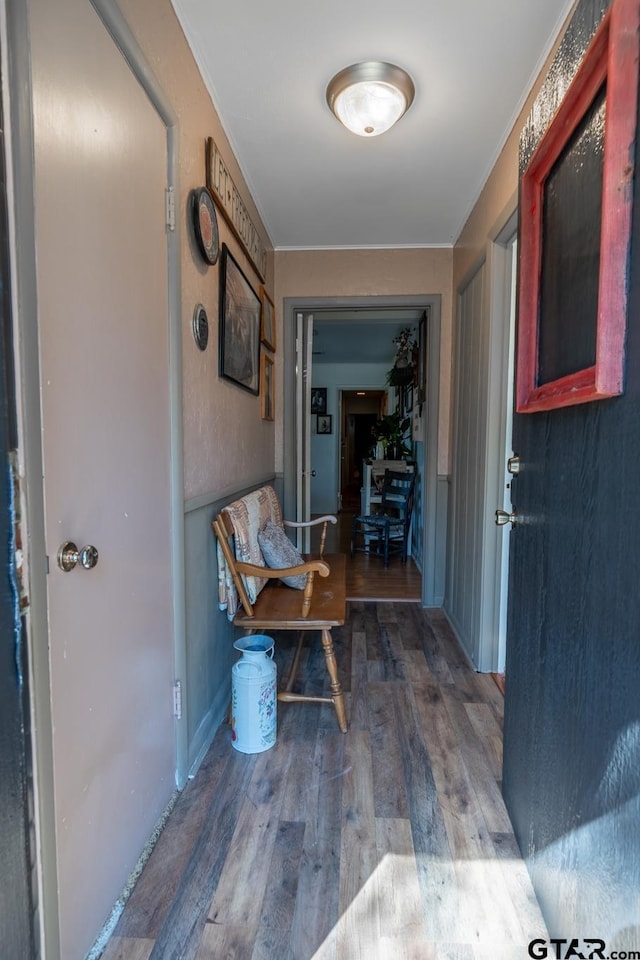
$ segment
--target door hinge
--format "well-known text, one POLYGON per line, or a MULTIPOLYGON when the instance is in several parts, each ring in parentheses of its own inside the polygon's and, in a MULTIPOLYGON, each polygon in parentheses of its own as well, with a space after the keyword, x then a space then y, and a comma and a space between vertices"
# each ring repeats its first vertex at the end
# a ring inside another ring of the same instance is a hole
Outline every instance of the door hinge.
POLYGON ((174 718, 179 720, 182 719, 182 688, 180 680, 176 680, 173 685, 173 714, 174 718))
POLYGON ((13 520, 13 535, 12 539, 16 593, 18 594, 20 611, 26 610, 29 606, 29 598, 24 566, 24 554, 22 546, 23 539, 22 520, 22 501, 19 463, 17 449, 9 450, 9 468, 11 473, 12 483, 10 492, 11 508, 13 520))
POLYGON ((173 186, 170 186, 165 189, 166 224, 167 228, 171 231, 175 231, 175 192, 173 186))

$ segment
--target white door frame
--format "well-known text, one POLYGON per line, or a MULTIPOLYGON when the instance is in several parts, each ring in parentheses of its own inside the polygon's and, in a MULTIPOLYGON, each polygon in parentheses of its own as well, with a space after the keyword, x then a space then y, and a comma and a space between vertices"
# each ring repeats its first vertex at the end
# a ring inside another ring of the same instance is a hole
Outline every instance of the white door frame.
MULTIPOLYGON (((517 226, 516 198, 514 197, 490 234, 480 259, 471 266, 458 289, 458 300, 481 269, 485 269, 484 290, 481 306, 484 335, 487 339, 486 391, 483 396, 486 407, 482 445, 483 474, 478 479, 478 489, 483 492, 472 520, 477 527, 477 569, 479 574, 473 587, 465 583, 465 590, 472 590, 473 616, 467 626, 468 636, 460 636, 461 624, 456 625, 460 641, 474 661, 476 668, 483 672, 503 672, 506 643, 506 609, 508 589, 508 536, 495 523, 495 510, 509 508, 507 460, 511 453, 510 425, 513 390, 513 363, 515 316, 513 261, 513 247, 517 226)), ((451 542, 453 523, 449 522, 448 587, 450 591, 451 571, 455 568, 457 543, 451 542)), ((459 430, 457 405, 455 401, 453 413, 453 433, 459 430)), ((455 617, 451 609, 446 609, 452 625, 456 629, 455 617)), ((459 376, 455 351, 453 378, 459 376)), ((453 455, 455 472, 456 448, 454 435, 453 455)), ((452 512, 457 508, 455 496, 452 502, 452 512)))
MULTIPOLYGON (((28 592, 27 624, 31 677, 31 707, 33 723, 34 777, 37 806, 35 822, 38 858, 38 911, 43 954, 50 960, 60 960, 54 811, 53 806, 53 758, 49 687, 47 585, 41 433, 39 359, 32 160, 33 151, 28 9, 24 4, 4 4, 0 11, 5 73, 3 91, 6 124, 10 242, 14 320, 16 396, 19 425, 19 471, 21 487, 21 520, 24 548, 24 576, 28 592)), ((180 216, 167 237, 168 265, 169 369, 171 472, 171 531, 172 545, 175 677, 184 681, 186 671, 185 595, 184 582, 184 509, 182 419, 182 367, 180 277, 180 216)), ((167 129, 167 183, 178 184, 178 120, 114 0, 89 0, 151 101, 167 129)), ((183 719, 176 721, 176 784, 180 788, 187 780, 187 712, 183 709, 183 719)))
POLYGON ((510 476, 507 471, 507 460, 512 455, 511 434, 513 391, 515 322, 515 282, 513 254, 517 228, 517 212, 513 211, 488 245, 487 254, 487 292, 490 329, 489 386, 487 402, 486 465, 485 488, 487 497, 484 514, 484 543, 482 580, 484 596, 481 630, 480 664, 490 664, 493 672, 504 672, 506 646, 506 613, 508 594, 508 565, 509 537, 495 524, 495 509, 503 509, 510 513, 510 476))
MULTIPOLYGON (((296 316, 296 368, 299 373, 295 382, 296 396, 296 507, 295 518, 298 523, 307 523, 311 518, 310 508, 311 498, 311 398, 313 329, 313 314, 297 311, 296 316)), ((310 528, 297 528, 296 535, 297 548, 303 553, 310 553, 310 528)))
POLYGON ((443 552, 446 548, 446 539, 441 533, 437 523, 447 521, 438 516, 438 483, 437 466, 440 369, 441 295, 398 296, 284 298, 284 410, 283 441, 284 447, 283 504, 285 516, 294 516, 296 509, 296 328, 296 313, 312 313, 329 309, 333 311, 363 308, 423 308, 429 311, 429 322, 427 328, 427 377, 425 462, 422 466, 424 480, 422 485, 423 547, 422 602, 425 607, 438 606, 439 576, 444 566, 443 552))

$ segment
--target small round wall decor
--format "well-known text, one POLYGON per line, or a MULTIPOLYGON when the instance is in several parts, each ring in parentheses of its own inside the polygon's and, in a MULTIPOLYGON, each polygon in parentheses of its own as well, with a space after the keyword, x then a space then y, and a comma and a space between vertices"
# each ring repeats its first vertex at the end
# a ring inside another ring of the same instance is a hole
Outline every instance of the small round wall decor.
POLYGON ((204 260, 211 265, 216 265, 219 253, 219 241, 217 217, 214 204, 209 191, 205 186, 192 191, 192 213, 195 235, 204 260))
POLYGON ((205 350, 208 344, 209 330, 208 318, 203 304, 197 304, 194 310, 193 319, 193 332, 195 341, 198 347, 201 351, 205 350))

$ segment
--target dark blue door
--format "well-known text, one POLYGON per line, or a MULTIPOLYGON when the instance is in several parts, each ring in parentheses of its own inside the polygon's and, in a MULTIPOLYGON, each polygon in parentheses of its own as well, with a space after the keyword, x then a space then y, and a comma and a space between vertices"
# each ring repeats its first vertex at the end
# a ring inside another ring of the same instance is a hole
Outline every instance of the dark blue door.
MULTIPOLYGON (((512 528, 511 541, 504 747, 504 795, 552 937, 601 937, 612 948, 640 950, 640 509, 640 198, 636 157, 628 304, 624 392, 620 397, 514 417, 514 446, 523 466, 512 486, 514 510, 526 521, 512 528)), ((542 134, 554 108, 554 85, 562 83, 580 57, 601 15, 601 5, 581 0, 569 30, 569 42, 563 44, 523 137, 522 154, 542 134)))
MULTIPOLYGON (((13 506, 11 456, 16 446, 11 334, 10 295, 8 267, 7 201, 4 135, 0 147, 0 785, 0 957, 14 960, 28 960, 35 955, 33 935, 30 872, 28 808, 28 719, 27 666, 23 631, 19 608, 15 560, 15 515, 13 506)), ((0 134, 5 130, 0 116, 0 134)))

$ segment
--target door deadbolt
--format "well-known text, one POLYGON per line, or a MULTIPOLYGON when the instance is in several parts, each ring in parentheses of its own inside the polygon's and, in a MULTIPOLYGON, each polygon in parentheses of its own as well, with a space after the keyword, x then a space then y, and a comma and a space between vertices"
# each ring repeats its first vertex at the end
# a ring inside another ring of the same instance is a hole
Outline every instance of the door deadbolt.
POLYGON ((57 556, 57 562, 60 569, 64 572, 69 572, 74 569, 78 563, 85 569, 89 570, 95 567, 98 561, 99 556, 98 551, 93 545, 87 545, 79 550, 75 543, 71 541, 66 541, 60 546, 57 556))
POLYGON ((507 466, 508 471, 512 476, 516 476, 520 473, 522 465, 520 457, 516 454, 508 459, 507 466))

